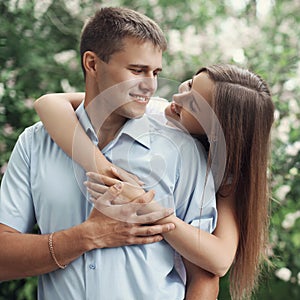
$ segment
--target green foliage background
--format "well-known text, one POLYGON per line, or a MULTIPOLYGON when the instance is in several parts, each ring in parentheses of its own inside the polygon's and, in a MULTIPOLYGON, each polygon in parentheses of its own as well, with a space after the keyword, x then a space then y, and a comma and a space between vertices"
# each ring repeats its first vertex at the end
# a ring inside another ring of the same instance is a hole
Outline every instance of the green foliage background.
MULTIPOLYGON (((248 68, 258 73, 267 80, 272 90, 277 110, 273 135, 272 162, 270 170, 272 189, 272 208, 270 258, 274 265, 263 277, 255 299, 300 299, 300 187, 299 164, 300 154, 300 6, 299 0, 214 0, 208 1, 194 0, 128 0, 102 1, 80 0, 73 1, 37 0, 0 0, 0 166, 1 178, 5 170, 10 154, 18 136, 24 128, 39 120, 32 107, 33 101, 41 95, 48 92, 83 90, 83 83, 78 52, 79 35, 85 19, 101 6, 127 6, 146 14, 156 20, 166 33, 169 43, 169 50, 164 56, 164 70, 162 77, 181 81, 191 76, 200 66, 221 62, 235 63, 248 68), (277 271, 285 271, 283 278, 277 271)), ((0 283, 0 300, 15 299, 36 299, 36 277, 22 280, 0 283)), ((221 280, 221 288, 219 299, 229 299, 227 276, 221 280)))

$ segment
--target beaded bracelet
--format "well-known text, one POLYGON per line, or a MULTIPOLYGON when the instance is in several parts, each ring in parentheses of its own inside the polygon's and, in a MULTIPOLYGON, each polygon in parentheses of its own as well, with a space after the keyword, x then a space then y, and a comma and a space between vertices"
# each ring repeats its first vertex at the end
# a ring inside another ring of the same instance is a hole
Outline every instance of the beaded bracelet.
POLYGON ((54 233, 50 233, 48 241, 49 251, 56 265, 61 269, 64 269, 68 266, 66 265, 61 265, 58 261, 55 255, 53 244, 53 237, 54 233))

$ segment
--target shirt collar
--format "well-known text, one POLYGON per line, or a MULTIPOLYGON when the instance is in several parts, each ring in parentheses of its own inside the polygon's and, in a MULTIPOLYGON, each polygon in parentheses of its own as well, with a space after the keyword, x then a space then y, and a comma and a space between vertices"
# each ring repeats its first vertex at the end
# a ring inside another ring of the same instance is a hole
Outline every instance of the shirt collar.
POLYGON ((93 143, 97 145, 98 143, 98 138, 96 133, 94 129, 87 113, 84 107, 84 100, 78 107, 76 110, 76 114, 81 125, 85 131, 86 133, 93 142, 93 143))
POLYGON ((150 125, 148 117, 145 115, 140 118, 136 119, 131 119, 127 121, 120 132, 118 136, 121 136, 121 134, 125 134, 129 136, 133 139, 149 149, 150 149, 150 125))
MULTIPOLYGON (((116 139, 118 140, 123 133, 129 136, 133 139, 149 149, 150 149, 150 135, 149 137, 150 129, 150 125, 148 117, 145 114, 143 117, 136 119, 131 119, 126 122, 120 131, 116 139)), ((76 110, 76 114, 78 118, 81 125, 87 134, 94 144, 98 144, 98 138, 96 133, 93 127, 89 117, 84 107, 84 100, 76 110)))

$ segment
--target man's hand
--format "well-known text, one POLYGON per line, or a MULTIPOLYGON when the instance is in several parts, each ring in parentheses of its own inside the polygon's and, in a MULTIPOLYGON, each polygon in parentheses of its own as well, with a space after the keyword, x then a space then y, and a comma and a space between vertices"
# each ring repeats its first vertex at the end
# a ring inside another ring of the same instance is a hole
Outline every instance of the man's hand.
POLYGON ((139 199, 139 201, 144 201, 144 203, 131 202, 124 204, 112 204, 112 203, 122 191, 123 183, 120 182, 115 185, 110 187, 103 195, 94 201, 95 206, 86 222, 89 224, 89 230, 93 237, 94 248, 116 247, 120 246, 138 244, 144 244, 157 242, 163 239, 162 234, 175 229, 175 225, 173 223, 169 223, 161 225, 149 225, 152 223, 173 213, 173 211, 169 209, 164 209, 149 211, 148 209, 146 214, 139 214, 138 210, 146 205, 152 205, 146 203, 152 201, 154 194, 149 192, 139 199))
POLYGON ((185 300, 213 300, 217 299, 219 291, 219 277, 209 272, 204 270, 183 258, 183 261, 187 272, 187 276, 186 291, 185 300))
POLYGON ((128 245, 141 244, 145 244, 157 242, 161 241, 163 238, 161 234, 175 229, 175 225, 171 223, 166 224, 162 225, 141 225, 127 222, 123 222, 109 217, 105 215, 101 212, 94 208, 86 223, 89 224, 88 228, 89 232, 92 236, 93 248, 99 248, 116 247, 128 245))
POLYGON ((174 223, 168 223, 160 225, 154 223, 159 220, 165 218, 173 213, 173 209, 167 209, 158 205, 153 201, 154 195, 154 191, 146 192, 140 187, 95 173, 87 173, 91 181, 85 183, 91 196, 94 207, 91 214, 86 222, 89 226, 89 230, 92 234, 93 244, 93 248, 115 247, 127 245, 152 243, 163 240, 162 234, 175 229, 174 223), (110 186, 108 187, 102 184, 110 186))

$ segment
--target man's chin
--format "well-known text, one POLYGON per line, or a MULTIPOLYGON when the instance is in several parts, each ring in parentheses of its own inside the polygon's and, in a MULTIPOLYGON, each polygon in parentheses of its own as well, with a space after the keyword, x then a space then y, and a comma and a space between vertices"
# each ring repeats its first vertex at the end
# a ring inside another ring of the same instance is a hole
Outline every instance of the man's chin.
POLYGON ((128 118, 130 119, 138 119, 142 118, 144 114, 140 114, 142 115, 135 115, 128 118))
POLYGON ((145 110, 141 110, 137 111, 136 110, 134 111, 128 112, 127 117, 129 119, 138 119, 144 116, 145 112, 145 110))

